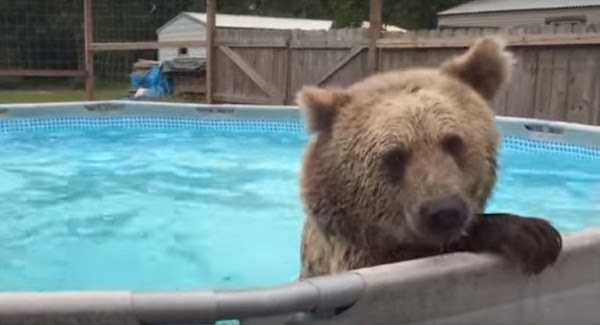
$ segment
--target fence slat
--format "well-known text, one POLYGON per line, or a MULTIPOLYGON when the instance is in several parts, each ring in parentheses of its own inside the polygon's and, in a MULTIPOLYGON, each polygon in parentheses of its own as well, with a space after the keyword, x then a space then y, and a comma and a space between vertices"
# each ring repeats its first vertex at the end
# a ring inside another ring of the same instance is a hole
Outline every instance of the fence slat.
POLYGON ((92 45, 94 38, 93 8, 92 0, 84 0, 84 43, 85 59, 86 81, 86 94, 87 100, 95 100, 95 78, 94 59, 95 55, 92 45))
POLYGON ((593 55, 593 50, 585 48, 579 48, 571 51, 568 66, 567 86, 566 113, 566 120, 570 122, 587 123, 593 123, 594 121, 594 88, 597 73, 590 73, 586 70, 598 71, 598 61, 593 55))
MULTIPOLYGON (((535 118, 547 119, 552 117, 551 106, 551 99, 553 75, 553 71, 554 49, 548 48, 544 48, 539 50, 538 59, 538 69, 536 77, 535 101, 534 114, 535 118)), ((519 73, 517 70, 515 73, 519 73)))
POLYGON ((163 42, 112 42, 92 43, 91 47, 95 52, 118 51, 147 50, 166 48, 177 48, 190 47, 188 48, 205 47, 208 42, 202 41, 165 41, 163 42))
POLYGON ((368 69, 369 73, 374 73, 379 69, 377 64, 378 60, 377 53, 378 55, 377 44, 377 40, 381 37, 382 27, 382 0, 370 0, 369 31, 369 36, 368 69))
POLYGON ((552 88, 550 98, 550 114, 549 118, 552 119, 565 120, 566 114, 567 83, 569 54, 567 49, 556 49, 554 55, 553 61, 552 88))
POLYGON ((535 98, 536 88, 537 62, 537 52, 529 49, 519 49, 514 52, 517 62, 514 71, 518 72, 514 74, 510 84, 506 105, 506 114, 511 116, 532 117, 535 98))
POLYGON ((328 80, 337 72, 345 66, 365 49, 364 45, 353 49, 332 69, 325 74, 317 83, 317 85, 321 85, 323 84, 328 80))
MULTIPOLYGON (((562 34, 554 34, 550 35, 544 34, 535 34, 509 35, 505 36, 509 46, 517 47, 530 46, 558 46, 581 45, 600 45, 600 35, 591 33, 587 34, 570 34, 564 33, 562 34)), ((383 38, 377 41, 378 48, 464 48, 470 46, 475 36, 472 35, 468 38, 448 38, 428 39, 416 38, 412 39, 398 38, 383 38)))
POLYGON ((0 76, 5 77, 85 77, 88 73, 84 70, 66 70, 44 69, 0 69, 0 76))
POLYGON ((206 19, 206 60, 206 103, 211 103, 215 102, 213 97, 215 90, 215 84, 217 80, 215 53, 216 21, 216 0, 206 0, 206 6, 207 12, 206 19))

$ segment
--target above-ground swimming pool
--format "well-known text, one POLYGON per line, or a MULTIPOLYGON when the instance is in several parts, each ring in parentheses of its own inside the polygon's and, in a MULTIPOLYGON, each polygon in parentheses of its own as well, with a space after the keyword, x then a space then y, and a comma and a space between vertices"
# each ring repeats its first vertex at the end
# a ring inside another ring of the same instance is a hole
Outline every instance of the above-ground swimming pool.
MULTIPOLYGON (((0 192, 5 198, 0 208, 3 225, 0 229, 0 292, 31 292, 131 290, 137 292, 196 292, 205 290, 262 288, 287 284, 296 280, 300 266, 299 247, 303 215, 299 195, 298 176, 304 147, 308 139, 295 107, 261 108, 115 102, 62 105, 26 106, 3 106, 0 113, 0 192)), ((583 127, 570 130, 566 124, 501 118, 498 125, 505 135, 499 161, 499 182, 488 207, 488 212, 505 212, 548 218, 565 236, 600 225, 600 133, 591 133, 583 127)))

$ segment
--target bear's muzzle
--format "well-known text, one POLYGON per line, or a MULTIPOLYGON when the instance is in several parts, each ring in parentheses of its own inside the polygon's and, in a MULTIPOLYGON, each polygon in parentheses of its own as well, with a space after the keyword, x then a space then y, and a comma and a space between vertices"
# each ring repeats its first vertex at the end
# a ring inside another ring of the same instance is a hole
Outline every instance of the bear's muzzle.
POLYGON ((436 233, 445 233, 457 231, 464 228, 469 217, 470 212, 467 203, 458 195, 452 195, 437 199, 428 201, 421 205, 419 210, 419 214, 422 219, 424 224, 432 231, 436 233))

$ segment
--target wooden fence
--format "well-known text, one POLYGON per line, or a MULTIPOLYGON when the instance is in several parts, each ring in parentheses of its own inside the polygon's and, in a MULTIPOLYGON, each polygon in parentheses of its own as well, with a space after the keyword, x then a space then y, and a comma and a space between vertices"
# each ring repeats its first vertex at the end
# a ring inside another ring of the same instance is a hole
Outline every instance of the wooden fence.
MULTIPOLYGON (((379 71, 384 71, 422 66, 436 66, 449 57, 459 54, 479 36, 502 33, 518 61, 511 85, 498 97, 493 106, 498 114, 503 115, 540 118, 600 125, 600 26, 561 25, 540 27, 535 26, 503 31, 491 29, 463 29, 418 31, 405 34, 385 33, 377 42, 377 67, 379 71)), ((367 58, 368 35, 365 29, 350 29, 327 31, 285 31, 219 30, 216 38, 215 97, 216 101, 265 104, 292 104, 296 93, 302 85, 342 86, 350 84, 369 74, 367 58)))
POLYGON ((217 30, 218 53, 216 57, 214 98, 218 101, 265 104, 277 104, 292 103, 296 92, 303 84, 335 85, 344 85, 367 75, 367 29, 350 29, 346 30, 318 31, 268 31, 246 30, 217 30))
POLYGON ((448 57, 458 54, 478 36, 501 33, 508 41, 517 60, 511 84, 498 96, 493 106, 497 114, 501 115, 538 118, 600 125, 600 29, 600 25, 561 25, 540 27, 536 26, 500 32, 491 30, 459 30, 419 32, 401 37, 391 35, 379 41, 380 49, 380 70, 399 69, 416 66, 435 66, 448 57))

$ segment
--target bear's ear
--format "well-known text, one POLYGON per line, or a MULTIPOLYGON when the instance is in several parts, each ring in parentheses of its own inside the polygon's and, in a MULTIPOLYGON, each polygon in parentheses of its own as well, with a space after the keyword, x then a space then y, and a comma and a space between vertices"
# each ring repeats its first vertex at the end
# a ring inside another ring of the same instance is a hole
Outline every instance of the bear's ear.
POLYGON ((339 109, 343 105, 349 101, 349 95, 342 90, 321 88, 312 86, 306 86, 301 89, 297 96, 297 104, 303 109, 305 121, 311 133, 315 133, 329 130, 332 126, 339 109))
POLYGON ((477 40, 466 53, 442 64, 441 69, 445 72, 458 78, 472 87, 486 99, 491 101, 501 88, 510 78, 514 61, 513 57, 510 52, 505 50, 505 40, 495 37, 489 37, 477 40))

